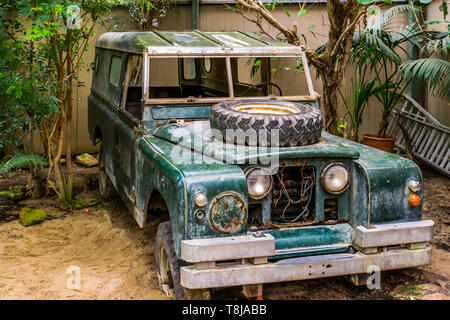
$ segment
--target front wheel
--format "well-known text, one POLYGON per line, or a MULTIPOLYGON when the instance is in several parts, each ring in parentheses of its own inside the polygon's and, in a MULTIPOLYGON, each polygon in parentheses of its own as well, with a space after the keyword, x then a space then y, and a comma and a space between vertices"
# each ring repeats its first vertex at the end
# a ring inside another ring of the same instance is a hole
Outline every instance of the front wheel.
POLYGON ((159 223, 155 244, 155 254, 157 273, 160 289, 169 297, 178 300, 199 300, 210 299, 210 295, 208 290, 192 290, 182 287, 180 281, 180 267, 184 266, 183 261, 177 258, 175 250, 171 225, 170 221, 159 223))

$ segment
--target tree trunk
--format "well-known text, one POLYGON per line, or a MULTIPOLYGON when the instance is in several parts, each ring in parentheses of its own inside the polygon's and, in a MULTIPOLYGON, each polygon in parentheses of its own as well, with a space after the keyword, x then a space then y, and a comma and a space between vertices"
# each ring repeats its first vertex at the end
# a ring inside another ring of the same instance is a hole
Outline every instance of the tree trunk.
POLYGON ((67 78, 68 79, 66 97, 67 108, 66 113, 66 130, 64 133, 66 137, 65 141, 66 143, 66 161, 68 172, 67 171, 66 197, 66 201, 71 204, 72 204, 73 173, 73 168, 71 156, 71 131, 73 103, 72 99, 73 93, 73 76, 72 53, 71 30, 69 29, 66 36, 67 38, 67 54, 66 58, 67 78))

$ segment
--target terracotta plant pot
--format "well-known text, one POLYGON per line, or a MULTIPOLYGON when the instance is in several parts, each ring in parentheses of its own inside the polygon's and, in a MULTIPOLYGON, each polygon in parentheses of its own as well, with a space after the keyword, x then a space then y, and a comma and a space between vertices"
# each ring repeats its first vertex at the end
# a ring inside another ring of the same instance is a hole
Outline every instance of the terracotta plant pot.
POLYGON ((367 134, 363 135, 363 144, 384 151, 388 152, 393 153, 394 144, 396 139, 396 137, 391 136, 387 136, 384 138, 380 138, 376 136, 378 135, 372 134, 367 134))

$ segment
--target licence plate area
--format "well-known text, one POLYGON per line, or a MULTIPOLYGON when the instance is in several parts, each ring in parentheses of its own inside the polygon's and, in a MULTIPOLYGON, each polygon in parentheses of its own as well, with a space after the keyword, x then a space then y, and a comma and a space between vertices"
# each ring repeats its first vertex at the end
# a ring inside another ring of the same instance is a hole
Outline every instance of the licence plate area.
POLYGON ((270 260, 291 257, 335 253, 344 252, 351 246, 354 235, 354 230, 349 224, 341 223, 343 224, 311 226, 268 230, 260 231, 264 234, 270 234, 275 240, 275 255, 269 257, 270 260))

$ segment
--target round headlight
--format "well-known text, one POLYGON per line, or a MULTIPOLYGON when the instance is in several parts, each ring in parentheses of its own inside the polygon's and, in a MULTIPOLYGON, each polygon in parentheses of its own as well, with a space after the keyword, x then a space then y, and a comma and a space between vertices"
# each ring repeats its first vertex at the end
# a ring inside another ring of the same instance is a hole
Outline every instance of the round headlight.
POLYGON ((349 171, 345 165, 341 163, 331 163, 324 167, 322 171, 321 178, 322 186, 330 193, 335 194, 339 194, 344 192, 348 188, 350 179, 350 175, 349 171))
POLYGON ((272 188, 273 180, 271 175, 264 169, 260 167, 251 167, 246 172, 248 191, 249 196, 253 199, 258 200, 262 199, 268 195, 272 188))
POLYGON ((421 186, 419 182, 415 180, 411 180, 413 181, 409 181, 408 186, 409 190, 412 192, 418 192, 421 188, 421 186))

